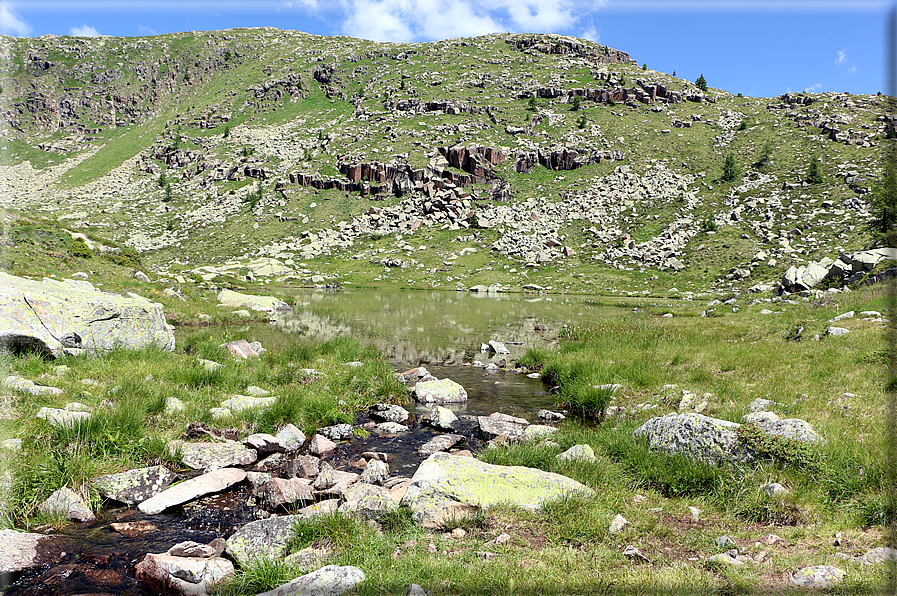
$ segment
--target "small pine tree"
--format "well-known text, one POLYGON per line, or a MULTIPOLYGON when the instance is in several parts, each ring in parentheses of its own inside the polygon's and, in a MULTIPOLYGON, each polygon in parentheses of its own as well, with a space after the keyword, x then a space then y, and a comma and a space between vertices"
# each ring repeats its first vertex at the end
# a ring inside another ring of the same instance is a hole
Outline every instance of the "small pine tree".
POLYGON ((740 176, 739 168, 736 162, 734 154, 730 152, 726 156, 721 177, 720 180, 726 182, 735 182, 740 176))
POLYGON ((578 95, 574 95, 574 96, 571 102, 571 110, 574 111, 579 111, 581 107, 581 97, 578 95))
POLYGON ((173 197, 170 183, 166 183, 164 187, 164 191, 163 202, 167 203, 171 201, 173 197))
POLYGON ((158 181, 158 185, 160 188, 164 188, 166 184, 166 172, 162 171, 160 174, 158 181))
POLYGON ((766 167, 771 164, 772 146, 771 141, 767 140, 764 144, 758 161, 755 166, 762 167, 766 167))
POLYGON ((529 110, 534 112, 537 110, 538 106, 536 97, 534 95, 529 98, 528 104, 528 108, 529 110))
POLYGON ((643 63, 642 70, 644 71, 648 70, 647 69, 646 63, 643 63))
POLYGON ((707 84, 706 80, 703 75, 704 74, 701 74, 695 83, 698 88, 704 92, 708 91, 707 90, 707 84))
POLYGON ((873 218, 869 223, 870 229, 875 237, 878 245, 888 247, 897 247, 897 165, 893 158, 893 148, 890 152, 892 158, 885 160, 885 167, 881 181, 872 187, 872 210, 873 218))
POLYGON ((577 123, 577 127, 580 129, 584 129, 586 126, 588 121, 585 115, 586 114, 582 114, 578 120, 577 123))
POLYGON ((223 138, 228 138, 230 133, 230 126, 228 125, 226 125, 223 131, 223 138))
POLYGON ((810 162, 806 179, 809 183, 813 184, 817 184, 822 183, 823 179, 820 170, 820 165, 817 157, 813 155, 810 162))
POLYGON ((676 75, 676 71, 674 70, 673 70, 672 75, 674 77, 678 76, 676 75))

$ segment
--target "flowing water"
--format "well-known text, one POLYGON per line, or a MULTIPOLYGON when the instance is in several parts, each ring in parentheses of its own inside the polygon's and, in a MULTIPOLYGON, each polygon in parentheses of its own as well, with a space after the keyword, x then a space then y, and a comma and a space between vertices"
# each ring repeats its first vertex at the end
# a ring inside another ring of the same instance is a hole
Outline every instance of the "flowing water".
MULTIPOLYGON (((536 411, 554 407, 554 398, 542 382, 504 368, 488 374, 483 365, 504 360, 508 368, 530 348, 549 348, 557 343, 558 334, 565 325, 593 322, 607 316, 620 316, 621 310, 577 296, 528 296, 517 294, 480 295, 464 292, 343 290, 339 291, 302 291, 294 294, 294 312, 273 322, 276 329, 323 340, 346 335, 375 346, 399 370, 423 365, 437 378, 450 378, 466 388, 469 402, 451 406, 460 419, 456 433, 466 436, 466 447, 475 450, 481 447, 475 416, 503 412, 537 422, 536 411), (480 350, 490 340, 502 341, 511 353, 500 355, 480 350)), ((217 537, 227 538, 239 527, 256 518, 256 509, 248 488, 244 487, 147 517, 135 509, 120 508, 103 510, 94 526, 67 526, 47 556, 50 564, 15 577, 0 577, 0 590, 6 582, 5 596, 25 596, 75 594, 126 594, 136 596, 156 596, 133 577, 134 567, 149 552, 161 553, 184 539, 207 543, 217 537), (158 529, 141 537, 126 538, 109 527, 114 521, 151 521, 158 529)), ((423 458, 416 450, 438 432, 417 426, 412 432, 395 435, 376 435, 344 441, 330 461, 337 467, 351 470, 364 451, 388 452, 391 474, 410 477, 423 458)), ((411 405, 405 406, 418 416, 429 408, 411 405)), ((370 422, 362 413, 356 422, 370 422)))

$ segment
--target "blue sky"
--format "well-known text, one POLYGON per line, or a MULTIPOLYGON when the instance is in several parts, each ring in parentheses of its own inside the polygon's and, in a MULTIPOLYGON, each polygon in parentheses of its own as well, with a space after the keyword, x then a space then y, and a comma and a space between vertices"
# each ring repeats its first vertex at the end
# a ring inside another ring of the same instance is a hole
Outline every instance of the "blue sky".
POLYGON ((870 93, 885 92, 886 21, 894 3, 884 0, 509 0, 343 0, 0 0, 0 33, 14 36, 77 35, 147 36, 182 31, 270 26, 324 35, 348 35, 381 41, 427 41, 497 32, 551 32, 588 38, 630 53, 640 64, 692 80, 703 74, 710 86, 745 95, 768 97, 791 91, 870 93))

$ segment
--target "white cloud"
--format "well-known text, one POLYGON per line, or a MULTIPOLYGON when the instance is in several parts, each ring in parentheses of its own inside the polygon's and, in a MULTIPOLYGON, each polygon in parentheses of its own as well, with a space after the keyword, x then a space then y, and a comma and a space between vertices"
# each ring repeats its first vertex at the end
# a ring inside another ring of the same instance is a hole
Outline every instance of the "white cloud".
POLYGON ((79 27, 74 27, 69 29, 70 35, 78 37, 97 37, 101 35, 94 27, 83 24, 79 27))
POLYGON ((802 93, 814 93, 822 89, 822 85, 821 83, 817 83, 813 85, 804 89, 802 93))
POLYGON ((587 39, 596 43, 600 43, 601 32, 595 29, 594 25, 590 25, 589 27, 580 32, 578 36, 583 39, 587 39))
POLYGON ((857 74, 857 70, 856 66, 852 66, 846 71, 848 75, 853 75, 857 74))
POLYGON ((138 30, 139 32, 150 36, 154 36, 157 35, 156 31, 153 29, 149 27, 145 26, 141 24, 138 24, 138 30))
POLYGON ((7 35, 13 35, 26 36, 31 33, 32 27, 13 11, 8 3, 0 2, 0 33, 7 35))
POLYGON ((837 52, 837 57, 834 63, 835 63, 836 67, 840 67, 843 64, 849 61, 846 55, 846 49, 842 49, 837 52))

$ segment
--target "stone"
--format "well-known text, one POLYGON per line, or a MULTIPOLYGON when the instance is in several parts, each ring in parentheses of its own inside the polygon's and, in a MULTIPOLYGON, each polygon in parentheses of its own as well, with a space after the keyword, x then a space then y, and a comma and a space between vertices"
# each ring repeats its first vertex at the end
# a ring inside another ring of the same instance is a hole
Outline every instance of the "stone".
POLYGON ((357 567, 347 566, 327 565, 315 571, 296 578, 269 591, 256 595, 260 596, 297 596, 301 595, 316 596, 337 596, 352 590, 354 586, 364 581, 366 577, 363 571, 357 567))
POLYGON ((633 560, 639 562, 645 562, 650 563, 650 559, 641 553, 641 551, 632 545, 627 545, 624 549, 622 553, 627 559, 633 560))
POLYGON ((38 282, 0 272, 0 349, 16 352, 33 350, 56 358, 68 349, 104 352, 119 348, 132 349, 155 347, 171 352, 175 345, 174 336, 165 319, 162 305, 142 298, 133 298, 102 292, 86 281, 44 279, 38 282))
POLYGON ((208 558, 220 554, 216 546, 203 544, 192 541, 183 541, 169 548, 166 554, 178 557, 195 557, 208 558))
POLYGON ((375 425, 374 429, 379 433, 386 434, 397 434, 410 431, 410 427, 394 422, 383 422, 375 425))
POLYGON ((466 440, 463 435, 453 434, 443 434, 432 438, 418 449, 418 455, 428 456, 434 453, 448 450, 466 440))
MULTIPOLYGON (((62 394, 63 390, 56 387, 40 385, 35 384, 33 381, 19 377, 15 375, 8 375, 4 381, 4 387, 37 396, 54 396, 62 394)), ((42 408, 42 410, 49 410, 52 408, 42 408)))
POLYGON ((305 516, 297 515, 284 515, 251 522, 243 526, 227 539, 226 553, 242 567, 259 558, 265 558, 273 560, 282 558, 286 553, 286 548, 294 533, 293 529, 297 519, 305 516))
POLYGON ((406 591, 405 596, 427 596, 426 591, 419 585, 415 583, 411 583, 406 591))
POLYGON ((183 412, 187 410, 187 406, 183 401, 176 397, 171 396, 166 398, 164 412, 165 416, 171 416, 178 413, 183 412))
POLYGON ((847 329, 842 327, 831 326, 826 329, 825 335, 834 337, 838 337, 847 335, 851 332, 847 329))
POLYGON ((521 439, 525 441, 535 441, 543 439, 557 432, 558 428, 553 426, 546 425, 530 424, 524 428, 524 430, 521 439))
POLYGON ((467 401, 468 395, 465 389, 459 384, 447 378, 446 379, 427 381, 421 381, 416 384, 413 389, 413 395, 416 401, 427 404, 432 403, 440 404, 449 403, 462 403, 467 401))
POLYGON ((403 423, 409 419, 409 412, 400 406, 392 404, 376 404, 369 409, 369 414, 373 419, 386 422, 403 423))
POLYGON ((295 459, 287 460, 284 464, 283 468, 286 475, 293 477, 299 477, 312 478, 318 476, 320 469, 320 459, 312 455, 305 455, 295 459))
POLYGON ((36 417, 45 420, 52 426, 59 428, 73 428, 92 417, 90 412, 71 411, 63 409, 43 407, 37 412, 36 417))
POLYGON ((562 453, 557 455, 555 459, 562 460, 595 461, 597 460, 594 451, 590 445, 586 444, 579 444, 571 447, 562 453))
POLYGON ((613 535, 618 533, 622 531, 629 526, 629 522, 622 515, 618 514, 613 518, 608 530, 609 534, 613 535))
POLYGON ((272 296, 263 296, 244 294, 230 290, 222 290, 217 297, 219 304, 227 307, 236 308, 243 308, 272 314, 276 312, 288 312, 292 310, 290 306, 284 302, 272 296))
POLYGON ((783 496, 791 493, 785 487, 778 483, 766 483, 760 487, 760 490, 768 496, 773 497, 782 495, 783 496))
POLYGON ((226 408, 235 413, 249 410, 266 408, 271 406, 276 402, 276 397, 255 397, 236 394, 229 397, 228 399, 221 402, 221 407, 226 408))
POLYGON ((507 503, 533 510, 539 510, 542 504, 572 493, 593 494, 591 489, 571 479, 561 475, 526 467, 491 465, 469 457, 461 457, 439 452, 430 456, 418 467, 401 502, 402 506, 410 508, 415 521, 428 528, 434 528, 455 517, 470 515, 478 508, 486 508, 501 503, 507 503))
POLYGON ((138 271, 134 274, 134 278, 139 281, 143 283, 151 283, 151 282, 147 274, 142 271, 138 271))
POLYGON ((780 436, 798 441, 811 443, 824 442, 824 438, 817 434, 811 425, 807 422, 801 419, 781 419, 772 412, 759 412, 744 416, 743 421, 755 423, 759 429, 768 434, 780 436))
POLYGON ((200 358, 198 361, 199 365, 203 367, 206 371, 213 372, 216 370, 223 368, 223 365, 217 362, 200 358))
POLYGON ((157 532, 158 528, 156 524, 148 521, 136 521, 132 522, 117 522, 110 523, 110 528, 126 537, 131 539, 141 537, 148 536, 157 532))
POLYGON ((886 547, 876 547, 866 552, 861 559, 862 564, 867 565, 875 565, 884 563, 897 561, 897 549, 886 547))
POLYGON ((243 466, 255 463, 257 459, 257 454, 255 450, 246 448, 243 444, 232 441, 220 443, 190 442, 175 440, 168 445, 169 452, 173 454, 180 453, 183 463, 193 469, 208 471, 231 466, 243 466))
POLYGON ((369 484, 382 485, 389 476, 389 468, 386 462, 373 459, 368 461, 360 478, 360 482, 369 484))
MULTIPOLYGON (((239 359, 246 360, 258 357, 259 353, 245 339, 241 339, 232 342, 228 342, 219 346, 225 348, 226 347, 232 356, 239 359)), ((247 311, 235 311, 235 315, 241 316, 241 313, 245 313, 245 319, 252 315, 247 311)))
POLYGON ((275 509, 279 507, 293 504, 299 502, 314 502, 314 494, 312 489, 310 480, 303 478, 292 478, 288 479, 278 478, 273 478, 259 488, 258 494, 264 501, 267 507, 271 509, 275 509))
POLYGON ((253 397, 266 397, 271 395, 270 391, 268 391, 257 386, 249 385, 245 391, 246 395, 253 397))
POLYGON ((233 564, 224 558, 184 557, 149 553, 135 568, 135 577, 153 589, 165 593, 181 594, 185 596, 205 596, 214 585, 235 572, 233 564))
POLYGON ((490 350, 491 351, 499 355, 505 355, 510 354, 510 350, 506 347, 504 343, 493 340, 490 340, 488 345, 490 350))
POLYGON ((772 401, 761 398, 757 398, 752 401, 748 406, 748 410, 753 413, 767 411, 771 405, 782 405, 772 401))
POLYGON ((349 439, 354 436, 354 430, 352 424, 338 424, 320 428, 317 430, 317 434, 326 438, 332 441, 340 441, 349 439))
POLYGON ((477 419, 480 435, 487 440, 493 439, 504 434, 510 440, 516 440, 522 437, 526 427, 530 424, 525 419, 504 414, 499 412, 495 412, 487 416, 478 416, 477 419))
POLYGON ((0 533, 0 576, 26 570, 43 565, 38 549, 44 550, 44 546, 53 542, 54 539, 43 534, 22 532, 11 529, 2 529, 0 533))
POLYGON ((233 468, 223 468, 202 475, 173 486, 143 502, 138 505, 139 510, 147 514, 158 514, 168 508, 188 502, 205 495, 221 491, 245 479, 247 475, 245 471, 233 468))
POLYGON ((324 437, 319 434, 315 434, 312 438, 309 447, 309 452, 316 456, 320 456, 326 453, 328 453, 336 449, 337 445, 332 441, 324 437))
POLYGON ((737 548, 737 544, 727 535, 723 535, 715 538, 715 543, 718 547, 726 549, 737 548))
POLYGON ((383 487, 364 483, 356 483, 346 488, 343 495, 344 503, 337 508, 341 513, 352 513, 368 519, 374 519, 384 512, 398 507, 399 501, 393 497, 391 491, 383 487))
POLYGON ((438 405, 434 405, 429 412, 420 418, 421 425, 428 426, 443 431, 450 432, 454 430, 455 424, 458 420, 457 416, 449 409, 438 405))
POLYGON ((749 454, 738 447, 736 429, 740 427, 738 423, 712 418, 692 411, 679 414, 672 413, 665 416, 652 418, 633 432, 633 438, 645 437, 651 449, 661 450, 670 453, 679 453, 713 465, 732 459, 739 461, 744 461, 750 458, 749 454))
POLYGON ((284 428, 279 431, 275 437, 278 443, 283 447, 286 452, 291 452, 300 449, 306 440, 306 436, 302 431, 292 424, 287 424, 284 428))
POLYGON ((330 499, 319 501, 314 504, 298 510, 298 513, 306 516, 310 516, 338 511, 338 507, 341 500, 337 498, 335 499, 330 499))
POLYGON ((248 436, 244 441, 245 446, 256 451, 258 455, 266 455, 272 453, 282 453, 286 451, 277 438, 267 433, 255 433, 248 436))
POLYGON ((558 422, 563 420, 567 417, 560 412, 556 412, 542 409, 544 410, 538 410, 537 415, 539 419, 551 422, 558 422))
POLYGON ((164 491, 176 479, 176 475, 169 471, 164 465, 134 469, 119 473, 102 476, 92 480, 92 484, 104 498, 116 500, 131 505, 136 505, 164 491))
POLYGON ((846 574, 843 570, 829 565, 820 565, 803 568, 794 572, 791 577, 793 583, 802 587, 817 588, 826 588, 840 582, 846 574))
POLYGON ((38 506, 41 512, 48 515, 57 514, 64 516, 67 520, 74 521, 81 523, 92 523, 96 521, 96 517, 84 501, 77 493, 66 487, 62 487, 53 493, 43 502, 38 506))

